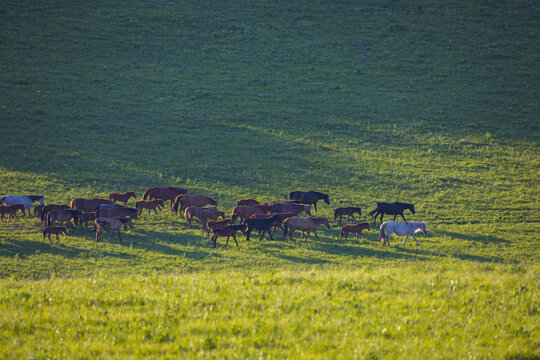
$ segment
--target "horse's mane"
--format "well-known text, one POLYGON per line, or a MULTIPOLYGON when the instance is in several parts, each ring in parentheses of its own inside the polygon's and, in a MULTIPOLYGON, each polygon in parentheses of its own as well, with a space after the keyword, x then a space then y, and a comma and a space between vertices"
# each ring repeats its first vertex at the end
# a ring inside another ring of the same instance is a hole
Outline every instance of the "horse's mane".
POLYGON ((34 202, 35 201, 39 201, 37 200, 43 199, 43 196, 37 195, 25 195, 28 197, 34 202))
POLYGON ((309 191, 312 193, 316 195, 321 198, 327 198, 328 196, 328 195, 323 193, 314 191, 309 191))

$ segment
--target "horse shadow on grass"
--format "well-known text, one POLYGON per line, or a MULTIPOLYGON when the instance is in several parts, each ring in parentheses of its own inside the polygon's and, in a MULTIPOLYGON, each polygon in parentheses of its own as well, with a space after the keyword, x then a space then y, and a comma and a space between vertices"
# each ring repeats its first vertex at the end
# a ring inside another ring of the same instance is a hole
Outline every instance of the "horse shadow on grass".
POLYGON ((466 234, 454 232, 447 231, 437 230, 437 233, 448 236, 448 237, 455 238, 466 241, 472 241, 486 243, 512 243, 508 240, 504 239, 490 235, 466 234))
POLYGON ((478 255, 462 253, 441 253, 436 251, 424 250, 419 248, 419 246, 415 246, 414 248, 409 248, 398 245, 394 247, 401 252, 412 254, 420 254, 428 257, 451 258, 456 258, 461 260, 465 260, 478 262, 485 263, 502 263, 508 261, 498 257, 494 257, 478 255))

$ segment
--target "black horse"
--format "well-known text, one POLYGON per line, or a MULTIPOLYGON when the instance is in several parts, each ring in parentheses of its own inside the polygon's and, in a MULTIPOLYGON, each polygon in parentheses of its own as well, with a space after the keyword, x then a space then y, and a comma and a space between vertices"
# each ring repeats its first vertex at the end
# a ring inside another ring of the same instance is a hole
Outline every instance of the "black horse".
POLYGON ((298 201, 305 204, 309 204, 314 206, 315 211, 317 211, 316 205, 318 200, 324 200, 326 204, 330 204, 329 197, 328 195, 323 193, 312 191, 305 192, 301 191, 294 191, 289 193, 289 201, 298 201))
POLYGON ((275 215, 265 219, 258 219, 254 218, 246 219, 244 223, 247 228, 245 233, 246 235, 246 240, 249 241, 250 239, 251 230, 256 229, 262 231, 259 240, 259 242, 267 231, 273 241, 273 237, 270 231, 270 229, 276 221, 278 222, 282 222, 280 215, 275 215))
POLYGON ((415 213, 414 205, 412 204, 397 202, 392 203, 382 202, 376 202, 376 209, 370 212, 369 215, 372 216, 374 215, 373 220, 373 224, 375 224, 377 216, 380 215, 381 225, 383 221, 383 215, 386 214, 390 215, 394 215, 394 222, 398 214, 401 216, 405 222, 406 220, 403 214, 405 209, 409 209, 414 215, 415 213))

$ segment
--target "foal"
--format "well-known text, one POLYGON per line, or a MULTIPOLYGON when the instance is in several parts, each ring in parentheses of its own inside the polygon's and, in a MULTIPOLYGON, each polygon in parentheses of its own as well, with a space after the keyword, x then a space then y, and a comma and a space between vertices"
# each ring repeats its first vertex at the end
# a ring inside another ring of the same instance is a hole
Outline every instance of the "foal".
POLYGON ((116 201, 121 202, 125 205, 122 206, 126 207, 128 202, 130 198, 132 198, 136 199, 136 197, 135 192, 131 191, 123 194, 117 193, 111 193, 108 198, 112 201, 113 205, 116 201))
POLYGON ((108 240, 110 243, 112 238, 113 232, 117 232, 120 243, 121 241, 120 232, 123 225, 126 225, 133 229, 132 220, 130 217, 124 218, 101 218, 97 217, 95 221, 96 229, 96 242, 100 242, 100 233, 106 230, 110 231, 110 235, 108 240))
POLYGON ((347 237, 349 233, 356 233, 356 241, 358 241, 358 234, 362 235, 362 241, 364 241, 364 234, 362 234, 362 230, 366 229, 370 232, 370 227, 369 223, 365 222, 364 222, 352 225, 346 225, 341 228, 340 237, 340 241, 342 238, 344 234, 347 241, 347 237))
POLYGON ((20 204, 13 204, 11 205, 0 205, 0 210, 1 218, 2 222, 4 218, 4 214, 7 214, 8 216, 7 222, 9 223, 10 219, 13 217, 18 220, 17 214, 16 216, 17 211, 21 211, 24 217, 24 205, 20 204))
POLYGON ((56 235, 56 243, 58 243, 59 239, 59 234, 67 235, 67 228, 64 226, 47 226, 42 229, 43 235, 43 243, 48 234, 48 238, 52 245, 52 241, 50 237, 52 233, 56 235))

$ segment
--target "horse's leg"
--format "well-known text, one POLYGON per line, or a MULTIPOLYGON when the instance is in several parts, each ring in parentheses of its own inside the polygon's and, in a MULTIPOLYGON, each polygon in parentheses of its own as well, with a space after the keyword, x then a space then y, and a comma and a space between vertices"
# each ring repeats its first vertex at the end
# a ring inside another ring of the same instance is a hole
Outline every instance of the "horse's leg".
POLYGON ((317 239, 317 241, 320 241, 317 234, 315 230, 313 230, 313 232, 315 235, 317 239))
POLYGON ((227 247, 228 245, 229 237, 231 236, 227 236, 226 242, 225 246, 227 247))
POLYGON ((409 236, 410 235, 406 235, 405 239, 402 245, 404 246, 405 245, 407 240, 409 236))
POLYGON ((400 213, 400 214, 403 219, 405 223, 406 221, 406 220, 403 214, 404 213, 400 213))
POLYGON ((235 240, 236 245, 238 248, 238 243, 236 237, 236 233, 235 233, 232 235, 234 240, 235 240))
POLYGON ((415 236, 412 234, 411 235, 415 241, 417 246, 418 244, 419 246, 419 243, 415 236))
POLYGON ((57 244, 59 240, 59 236, 58 233, 54 234, 56 235, 56 242, 57 244))
POLYGON ((121 242, 120 230, 120 228, 117 232, 119 240, 120 244, 121 242))

